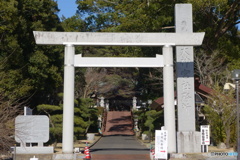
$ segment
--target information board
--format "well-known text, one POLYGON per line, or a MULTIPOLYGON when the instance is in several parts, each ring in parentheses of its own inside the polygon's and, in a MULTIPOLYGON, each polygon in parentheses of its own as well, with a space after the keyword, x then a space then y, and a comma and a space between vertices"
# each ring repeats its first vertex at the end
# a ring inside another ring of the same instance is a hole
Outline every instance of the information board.
POLYGON ((41 115, 35 116, 37 115, 31 116, 27 116, 19 115, 21 116, 17 116, 15 120, 15 138, 16 142, 23 143, 23 142, 26 143, 43 142, 47 142, 49 139, 49 119, 47 116, 41 115))
POLYGON ((163 159, 167 159, 167 154, 168 152, 167 153, 168 144, 167 146, 168 138, 168 134, 167 130, 156 130, 155 133, 155 158, 163 159))
POLYGON ((210 145, 210 130, 209 132, 210 128, 209 125, 201 125, 200 129, 201 131, 201 145, 210 145))

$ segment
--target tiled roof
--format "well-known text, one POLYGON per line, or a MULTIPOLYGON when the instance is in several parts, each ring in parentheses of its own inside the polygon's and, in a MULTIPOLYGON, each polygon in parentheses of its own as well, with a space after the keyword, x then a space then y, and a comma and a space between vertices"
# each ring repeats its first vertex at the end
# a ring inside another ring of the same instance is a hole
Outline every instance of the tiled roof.
MULTIPOLYGON (((210 94, 212 93, 210 92, 214 91, 210 88, 202 84, 197 80, 195 80, 195 92, 200 95, 205 97, 210 94)), ((164 97, 160 97, 155 100, 153 102, 150 107, 151 107, 152 109, 161 110, 163 105, 164 105, 164 97)), ((176 95, 176 91, 175 94, 175 98, 177 97, 176 95)))

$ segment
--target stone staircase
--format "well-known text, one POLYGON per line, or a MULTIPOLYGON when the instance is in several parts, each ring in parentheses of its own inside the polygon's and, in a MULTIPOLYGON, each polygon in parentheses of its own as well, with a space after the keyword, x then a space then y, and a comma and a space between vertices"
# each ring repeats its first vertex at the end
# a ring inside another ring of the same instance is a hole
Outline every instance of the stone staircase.
POLYGON ((107 114, 106 124, 105 131, 103 133, 104 136, 113 135, 134 135, 133 128, 133 124, 132 115, 130 111, 109 111, 107 114))

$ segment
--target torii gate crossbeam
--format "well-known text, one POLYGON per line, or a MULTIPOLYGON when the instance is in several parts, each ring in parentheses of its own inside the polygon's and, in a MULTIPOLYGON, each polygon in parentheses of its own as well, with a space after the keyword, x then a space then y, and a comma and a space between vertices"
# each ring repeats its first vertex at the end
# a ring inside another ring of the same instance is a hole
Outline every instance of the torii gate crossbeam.
POLYGON ((164 67, 163 56, 157 54, 156 57, 141 57, 143 58, 137 57, 82 57, 82 55, 80 53, 79 55, 75 55, 74 64, 75 67, 144 67, 149 68, 160 67, 164 67))
MULTIPOLYGON (((74 46, 78 45, 85 46, 85 45, 92 46, 141 46, 163 46, 163 57, 158 55, 154 58, 132 58, 119 64, 117 59, 113 60, 123 67, 131 67, 131 61, 133 61, 135 67, 144 67, 142 63, 148 63, 152 61, 154 65, 151 67, 164 67, 163 71, 164 79, 164 114, 165 126, 168 131, 169 136, 168 141, 168 150, 170 154, 176 152, 176 140, 174 94, 173 64, 173 55, 172 46, 197 46, 202 44, 204 33, 116 33, 76 32, 50 32, 34 31, 34 36, 37 44, 48 45, 65 45, 65 50, 64 83, 63 125, 63 136, 62 141, 63 144, 62 149, 63 153, 73 153, 73 139, 74 95, 74 66, 88 66, 88 62, 89 62, 96 67, 114 67, 112 62, 107 64, 99 63, 95 58, 97 65, 95 65, 94 62, 87 58, 85 63, 81 60, 85 58, 75 54, 75 50, 74 46), (159 59, 159 65, 156 63, 159 59), (86 65, 78 64, 80 63, 84 63, 86 65)), ((105 61, 112 61, 109 58, 105 61)))

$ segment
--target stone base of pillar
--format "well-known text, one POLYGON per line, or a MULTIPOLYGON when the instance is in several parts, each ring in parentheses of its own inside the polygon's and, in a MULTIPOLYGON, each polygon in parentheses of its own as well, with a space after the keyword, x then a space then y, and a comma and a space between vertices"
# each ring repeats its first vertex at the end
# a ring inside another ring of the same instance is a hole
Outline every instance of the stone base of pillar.
POLYGON ((80 159, 84 159, 85 155, 81 154, 53 154, 52 160, 71 160, 80 159))
POLYGON ((196 131, 192 132, 194 131, 189 132, 186 131, 182 132, 177 132, 177 152, 180 153, 201 153, 201 133, 196 131))

